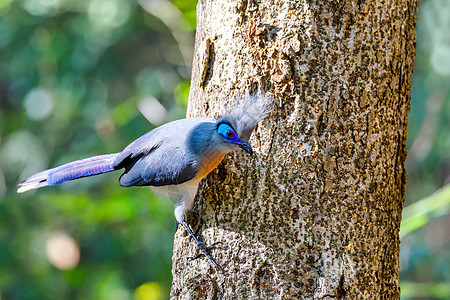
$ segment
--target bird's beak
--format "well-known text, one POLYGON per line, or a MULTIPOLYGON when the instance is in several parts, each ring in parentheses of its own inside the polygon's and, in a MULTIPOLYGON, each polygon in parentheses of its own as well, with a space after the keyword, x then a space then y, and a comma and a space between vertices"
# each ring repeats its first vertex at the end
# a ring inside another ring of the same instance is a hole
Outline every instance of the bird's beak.
POLYGON ((247 142, 244 142, 237 144, 238 146, 251 155, 253 154, 253 151, 251 145, 247 142))

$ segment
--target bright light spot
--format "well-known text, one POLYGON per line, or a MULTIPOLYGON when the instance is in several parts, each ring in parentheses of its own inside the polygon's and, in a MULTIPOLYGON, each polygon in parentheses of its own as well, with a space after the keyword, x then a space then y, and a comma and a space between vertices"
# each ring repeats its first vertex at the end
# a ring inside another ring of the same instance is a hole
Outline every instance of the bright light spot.
POLYGON ((29 13, 33 15, 43 16, 48 15, 54 15, 61 4, 61 0, 27 0, 23 2, 22 3, 22 4, 25 10, 29 13))
POLYGON ((88 10, 90 20, 93 24, 97 24, 101 26, 113 27, 117 27, 121 25, 128 19, 130 12, 129 6, 125 1, 109 0, 95 0, 90 3, 88 10))
POLYGON ((78 264, 80 256, 79 247, 76 241, 70 236, 65 233, 60 232, 55 234, 46 240, 46 254, 49 261, 52 265, 59 269, 64 270, 72 269, 78 264))
POLYGON ((38 0, 38 1, 43 7, 52 8, 57 8, 61 5, 61 1, 59 0, 38 0))
POLYGON ((140 100, 138 104, 138 107, 140 111, 144 116, 145 118, 155 125, 159 125, 163 124, 166 120, 167 115, 167 111, 158 101, 158 100, 151 96, 140 100))
POLYGON ((54 106, 53 100, 51 94, 47 91, 41 88, 37 88, 32 90, 25 96, 24 107, 29 117, 34 120, 41 120, 49 116, 53 109, 53 104, 54 106))
POLYGON ((433 67, 433 68, 439 75, 446 76, 450 75, 450 46, 448 45, 442 45, 434 48, 434 49, 431 56, 431 63, 433 67))
POLYGON ((147 282, 139 286, 135 291, 135 298, 138 300, 157 300, 162 299, 161 294, 161 288, 159 284, 154 282, 147 282))
POLYGON ((113 136, 115 132, 115 125, 113 120, 109 115, 105 115, 103 114, 102 116, 98 118, 95 124, 95 128, 98 135, 102 138, 107 138, 113 136))
POLYGON ((2 143, 2 147, 0 147, 0 164, 4 173, 6 178, 12 174, 17 174, 18 169, 23 170, 20 177, 23 178, 44 169, 48 168, 48 152, 43 149, 41 142, 38 138, 29 132, 25 131, 16 131, 8 136, 2 143))

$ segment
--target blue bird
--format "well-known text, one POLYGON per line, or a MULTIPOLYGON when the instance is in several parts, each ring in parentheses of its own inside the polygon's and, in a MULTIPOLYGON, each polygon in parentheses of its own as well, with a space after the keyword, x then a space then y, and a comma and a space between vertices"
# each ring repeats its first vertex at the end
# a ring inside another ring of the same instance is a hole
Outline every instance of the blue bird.
POLYGON ((209 246, 200 241, 186 222, 186 214, 192 207, 200 180, 213 170, 222 160, 227 153, 240 148, 253 155, 252 148, 248 141, 255 126, 268 115, 271 98, 263 95, 252 95, 248 94, 244 97, 237 99, 237 103, 231 111, 218 119, 197 117, 178 120, 167 123, 151 131, 137 139, 126 147, 122 152, 91 157, 68 163, 36 174, 19 183, 18 193, 22 193, 29 190, 47 186, 53 186, 68 181, 80 178, 123 169, 124 171, 119 180, 119 185, 123 187, 138 186, 151 186, 160 191, 178 199, 175 205, 174 213, 178 224, 184 226, 197 245, 218 271, 219 266, 208 253, 209 246))

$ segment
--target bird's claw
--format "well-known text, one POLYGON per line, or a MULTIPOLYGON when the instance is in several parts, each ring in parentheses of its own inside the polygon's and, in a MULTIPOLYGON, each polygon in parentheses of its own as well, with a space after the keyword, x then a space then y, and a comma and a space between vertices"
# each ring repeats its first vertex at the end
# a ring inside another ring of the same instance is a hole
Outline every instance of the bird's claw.
POLYGON ((202 252, 202 248, 206 250, 209 250, 216 247, 216 245, 221 244, 223 244, 223 242, 219 241, 217 242, 212 243, 214 244, 208 245, 203 242, 201 242, 197 245, 195 255, 193 256, 188 256, 187 259, 189 260, 193 260, 197 259, 201 256, 203 255, 207 256, 202 252))
POLYGON ((189 261, 198 258, 202 254, 211 262, 218 272, 221 268, 220 267, 214 260, 208 252, 207 250, 211 249, 213 247, 222 242, 217 242, 212 244, 208 246, 204 242, 200 241, 190 228, 186 221, 181 222, 181 223, 186 229, 190 235, 194 240, 197 244, 196 252, 196 256, 188 257, 189 261), (201 250, 201 254, 198 254, 199 250, 201 250))

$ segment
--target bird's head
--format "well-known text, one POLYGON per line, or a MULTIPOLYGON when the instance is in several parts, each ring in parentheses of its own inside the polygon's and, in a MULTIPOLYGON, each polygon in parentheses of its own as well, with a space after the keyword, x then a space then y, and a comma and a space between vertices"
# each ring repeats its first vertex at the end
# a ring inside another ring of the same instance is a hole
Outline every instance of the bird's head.
POLYGON ((217 120, 217 125, 216 129, 219 136, 228 144, 230 151, 238 147, 239 147, 251 154, 253 153, 252 149, 248 141, 249 141, 252 132, 257 124, 265 118, 266 118, 271 110, 271 106, 272 98, 263 94, 251 94, 247 93, 244 97, 237 98, 234 107, 227 109, 228 110, 221 118, 217 120))
POLYGON ((230 124, 224 121, 222 121, 217 123, 217 133, 223 138, 226 143, 237 146, 244 150, 250 154, 254 154, 251 145, 246 141, 241 141, 237 133, 232 127, 230 124))

